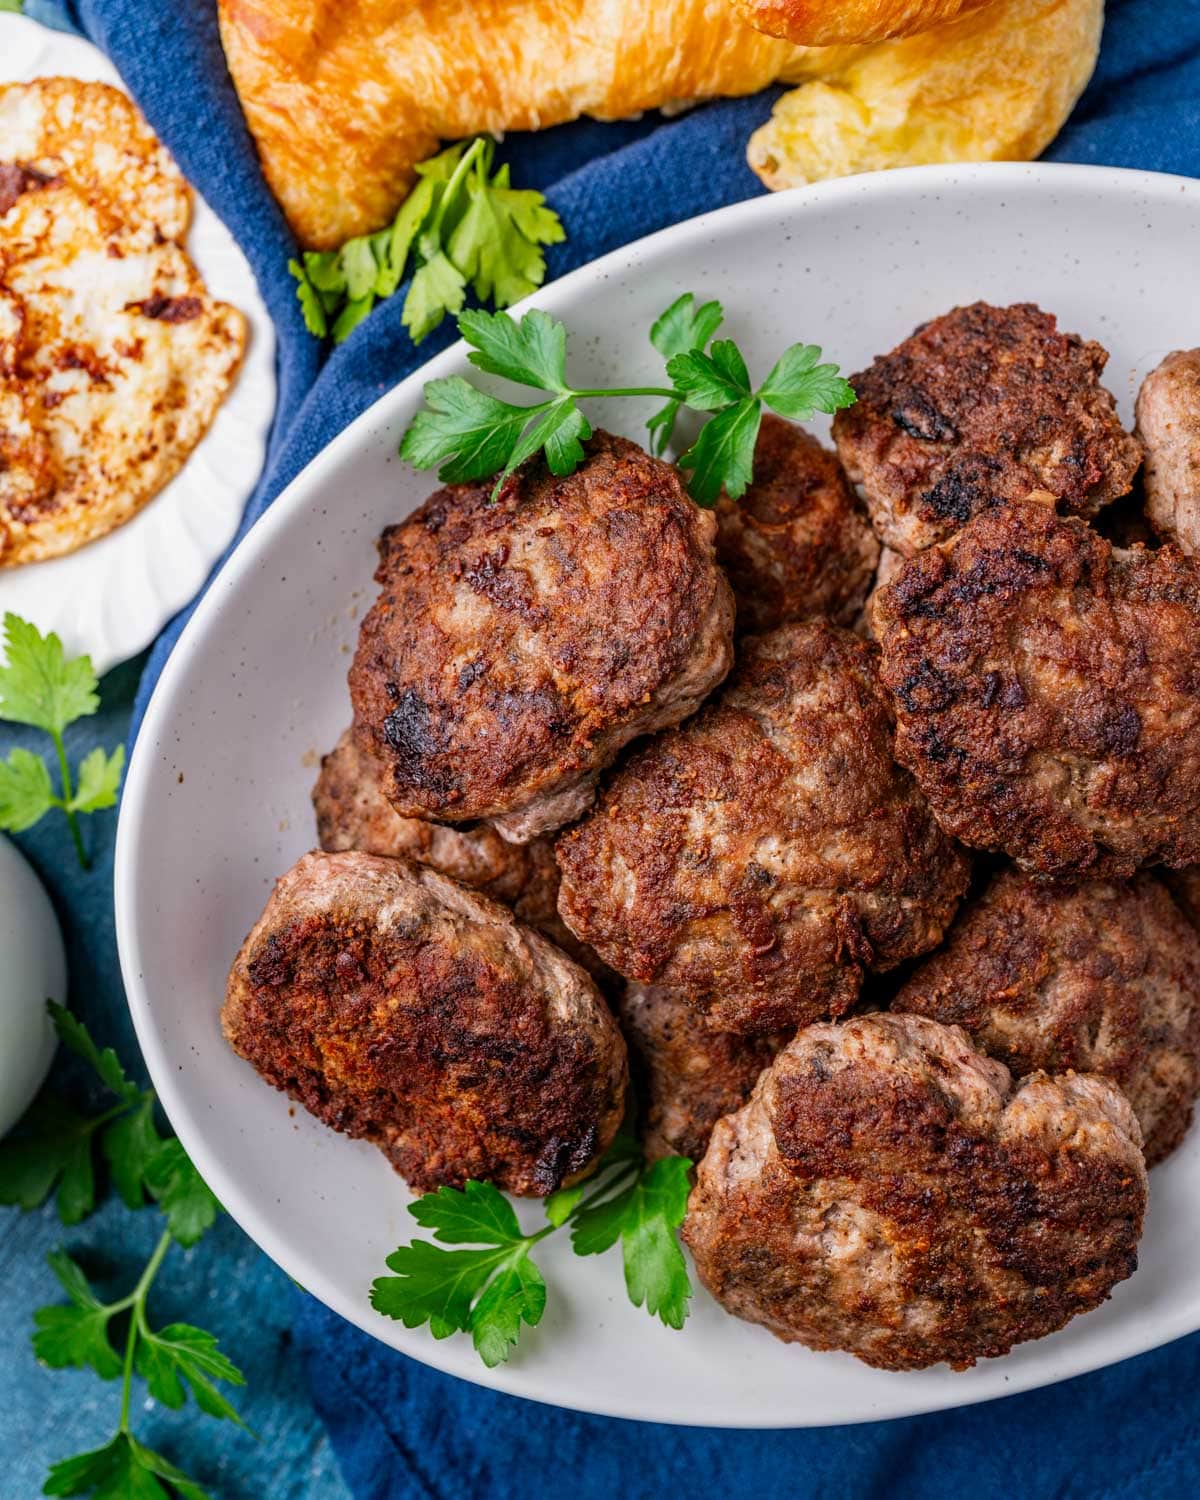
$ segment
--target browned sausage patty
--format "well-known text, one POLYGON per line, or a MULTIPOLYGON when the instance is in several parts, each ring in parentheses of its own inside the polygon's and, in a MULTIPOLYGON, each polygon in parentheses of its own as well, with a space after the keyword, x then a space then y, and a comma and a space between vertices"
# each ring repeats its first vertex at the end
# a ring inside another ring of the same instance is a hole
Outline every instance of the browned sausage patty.
POLYGON ((943 828, 967 844, 1005 852, 1031 873, 1052 878, 1129 875, 1142 863, 1184 864, 1200 860, 1200 565, 1174 548, 1117 550, 1078 519, 1057 517, 1048 504, 1027 503, 982 514, 952 541, 912 559, 879 598, 874 612, 882 647, 882 678, 896 699, 898 758, 915 773, 943 828))
POLYGON ((222 1020, 225 1037, 265 1078, 336 1129, 376 1144, 416 1192, 483 1178, 517 1194, 544 1195, 588 1171, 611 1141, 622 1117, 627 1079, 626 1049, 615 1022, 587 974, 503 907, 415 864, 356 852, 306 854, 280 881, 231 968, 222 1020))
POLYGON ((1039 1070, 1103 1073, 1121 1086, 1139 1118, 1148 1165, 1154 1165, 1179 1144, 1189 1126, 1200 1081, 1200 939, 1159 879, 1142 873, 1129 882, 1092 881, 1073 888, 1048 888, 1010 869, 996 876, 979 899, 960 912, 944 948, 922 963, 894 997, 892 1011, 917 1013, 965 1028, 978 1048, 1001 1061, 1018 1077, 1039 1070))
POLYGON ((1137 1120, 1117 1086, 1099 1076, 1032 1076, 1013 1088, 1005 1067, 973 1050, 964 1032, 917 1016, 876 1015, 802 1030, 762 1076, 747 1106, 717 1124, 691 1196, 683 1232, 702 1282, 730 1313, 763 1325, 784 1341, 847 1351, 879 1369, 918 1369, 945 1362, 959 1369, 1055 1330, 1100 1303, 1135 1269, 1147 1188, 1137 1120))
POLYGON ((726 673, 731 661, 733 598, 714 558, 715 518, 692 503, 675 468, 622 439, 598 432, 574 475, 556 479, 538 458, 510 478, 493 504, 491 483, 444 488, 380 540, 379 598, 364 620, 350 680, 356 741, 386 766, 385 793, 400 814, 457 823, 489 818, 518 843, 571 821, 590 804, 596 776, 630 739, 686 718, 726 673))
POLYGON ((704 1152, 716 1120, 742 1106, 758 1078, 782 1044, 781 1038, 742 1036, 713 1028, 684 997, 661 987, 630 984, 618 1004, 619 1019, 629 1047, 641 1117, 642 1146, 649 1161, 676 1154, 698 1163, 704 1152))
POLYGON ((862 484, 872 521, 883 543, 909 556, 952 534, 980 512, 1042 488, 1052 493, 1061 511, 1086 517, 1128 490, 1141 461, 1141 444, 1121 428, 1112 396, 1098 381, 1108 357, 1101 345, 1058 331, 1055 318, 1029 303, 999 309, 981 301, 932 320, 852 380, 858 402, 836 415, 832 430, 849 477, 862 484))
POLYGON ((851 634, 821 621, 743 639, 735 672, 719 696, 694 719, 639 751, 610 779, 593 814, 559 840, 560 913, 572 930, 626 977, 683 991, 722 1029, 762 1033, 787 1030, 852 1005, 866 968, 885 969, 936 946, 966 887, 968 862, 936 826, 914 781, 893 761, 891 708, 876 678, 874 651, 851 634))
POLYGON ((522 845, 509 842, 487 823, 470 829, 459 829, 398 815, 382 793, 382 768, 374 756, 364 754, 348 730, 325 758, 312 794, 320 847, 329 853, 355 849, 382 856, 409 858, 509 906, 520 921, 535 927, 596 977, 611 976, 591 949, 579 942, 562 921, 557 910, 559 874, 551 839, 542 837, 522 845))
POLYGON ((1200 348, 1170 353, 1143 381, 1136 403, 1137 431, 1146 449, 1145 504, 1147 518, 1159 535, 1178 544, 1188 554, 1200 553, 1200 348))
POLYGON ((755 449, 753 481, 739 502, 722 497, 717 507, 719 561, 728 574, 735 595, 738 630, 761 632, 794 621, 823 616, 847 627, 854 622, 866 597, 879 555, 879 546, 845 477, 837 457, 802 429, 766 412, 755 449))

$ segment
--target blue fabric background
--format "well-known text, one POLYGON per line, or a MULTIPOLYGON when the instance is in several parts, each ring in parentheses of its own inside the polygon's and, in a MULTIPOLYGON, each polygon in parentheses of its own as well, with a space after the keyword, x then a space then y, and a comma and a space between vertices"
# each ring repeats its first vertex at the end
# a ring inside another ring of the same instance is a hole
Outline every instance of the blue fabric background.
MULTIPOLYGON (((250 1375, 243 1407, 263 1442, 145 1406, 138 1430, 222 1496, 338 1497, 346 1493, 299 1381, 298 1346, 313 1400, 328 1429, 346 1484, 358 1500, 506 1500, 552 1484, 569 1485, 579 1497, 656 1495, 665 1490, 782 1489, 802 1497, 970 1493, 984 1500, 1022 1490, 1040 1497, 1138 1497, 1196 1490, 1200 1474, 1200 1336, 1062 1387, 959 1413, 832 1431, 730 1434, 641 1426, 559 1412, 453 1381, 386 1351, 298 1292, 226 1221, 198 1250, 168 1260, 161 1300, 164 1319, 185 1313, 217 1331, 250 1375)), ((320 369, 319 350, 303 331, 285 269, 291 239, 263 184, 224 68, 211 0, 176 6, 167 0, 30 0, 29 9, 82 27, 113 57, 149 119, 248 253, 280 334, 280 404, 266 472, 247 512, 247 525, 337 431, 450 336, 437 334, 416 355, 399 325, 400 297, 383 306, 320 369)), ((761 191, 742 161, 745 138, 767 116, 775 90, 715 105, 667 123, 656 117, 608 127, 584 123, 505 143, 519 183, 546 187, 571 236, 549 257, 552 276, 671 222, 761 191)), ((1050 157, 1200 174, 1200 0, 1113 0, 1097 75, 1050 157)), ((0 1218, 0 1346, 11 1353, 0 1364, 0 1494, 34 1495, 49 1460, 104 1438, 111 1429, 113 1391, 90 1375, 41 1372, 24 1345, 32 1307, 57 1295, 40 1257, 65 1235, 47 1213, 0 1218)), ((117 967, 111 912, 111 814, 92 820, 99 853, 94 871, 80 878, 61 830, 47 823, 19 840, 49 884, 69 937, 73 1004, 104 1037, 133 1048, 117 967)), ((111 1205, 64 1239, 81 1257, 102 1285, 128 1282, 154 1237, 151 1221, 111 1205)), ((183 622, 177 619, 154 647, 138 685, 141 660, 108 675, 100 718, 77 726, 76 751, 118 739, 134 721, 183 622)), ((88 1087, 79 1072, 60 1060, 56 1077, 73 1094, 88 1087)), ((33 739, 3 727, 0 749, 33 739)))

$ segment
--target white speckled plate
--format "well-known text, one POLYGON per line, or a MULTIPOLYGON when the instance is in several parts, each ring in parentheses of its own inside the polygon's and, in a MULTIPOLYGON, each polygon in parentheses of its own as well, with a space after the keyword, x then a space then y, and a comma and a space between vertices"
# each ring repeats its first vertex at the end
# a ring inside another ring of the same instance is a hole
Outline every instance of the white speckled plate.
MULTIPOLYGON (((439 1343, 372 1312, 366 1291, 390 1250, 413 1233, 405 1189, 373 1148, 329 1132, 268 1087, 223 1044, 217 1016, 228 964, 268 896, 272 879, 315 842, 309 795, 316 761, 349 719, 345 675, 361 609, 373 595, 374 537, 424 498, 432 484, 396 459, 397 439, 420 404, 422 381, 469 370, 460 344, 385 395, 307 468, 248 535, 191 620, 153 696, 125 788, 115 866, 118 934, 131 1011, 159 1094, 189 1153, 237 1220, 296 1280, 347 1318, 404 1353, 460 1376, 542 1401, 628 1417, 746 1427, 817 1425, 898 1416, 988 1399, 1062 1379, 1141 1352, 1200 1326, 1200 1136, 1155 1171, 1141 1268, 1104 1307, 1056 1335, 964 1373, 882 1374, 843 1356, 783 1346, 762 1330, 731 1319, 700 1291, 685 1331, 668 1331, 625 1301, 618 1256, 579 1261, 552 1239, 541 1256, 551 1288, 546 1316, 509 1365, 487 1373, 461 1337, 439 1343)), ((764 370, 787 341, 814 340, 852 372, 928 318, 962 302, 1035 300, 1112 351, 1107 377, 1128 422, 1139 376, 1175 345, 1200 342, 1200 306, 1182 293, 1194 285, 1200 230, 1200 182, 1094 168, 999 165, 916 169, 839 181, 738 206, 627 247, 543 290, 534 301, 569 322, 571 369, 582 384, 651 378, 655 358, 645 336, 654 316, 683 289, 721 298, 752 369, 764 370)), ((635 437, 646 412, 633 405, 606 412, 604 420, 635 437)))
MULTIPOLYGON (((179 474, 129 522, 90 544, 61 558, 0 571, 0 612, 11 610, 33 621, 42 631, 57 630, 70 653, 88 652, 99 673, 137 653, 151 642, 166 622, 192 599, 233 537, 261 470, 275 404, 275 333, 250 267, 227 229, 197 193, 187 247, 212 294, 238 307, 248 319, 249 334, 245 360, 212 425, 179 474)), ((121 78, 103 53, 83 39, 45 28, 24 17, 0 14, 0 84, 59 74, 121 85, 121 78)))

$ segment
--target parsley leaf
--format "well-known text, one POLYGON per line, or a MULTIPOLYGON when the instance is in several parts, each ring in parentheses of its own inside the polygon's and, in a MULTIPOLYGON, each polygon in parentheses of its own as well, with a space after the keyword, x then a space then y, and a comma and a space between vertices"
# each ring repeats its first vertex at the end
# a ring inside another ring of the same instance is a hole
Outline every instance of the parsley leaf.
POLYGON ((562 397, 545 408, 510 452, 505 466, 497 478, 493 493, 493 500, 507 477, 525 461, 544 448, 547 462, 554 473, 562 475, 571 473, 583 456, 581 441, 591 435, 591 428, 570 397, 562 397))
POLYGON ((491 1368, 507 1360, 511 1348, 518 1343, 522 1323, 532 1327, 539 1323, 546 1305, 547 1289, 541 1273, 530 1257, 527 1246, 515 1252, 503 1262, 476 1302, 471 1315, 471 1326, 474 1345, 486 1367, 491 1368))
POLYGON ((333 324, 331 332, 335 342, 343 342, 358 325, 370 313, 375 301, 374 292, 368 292, 363 298, 345 302, 333 324))
POLYGON ((120 786, 125 756, 124 746, 118 746, 109 755, 99 746, 89 752, 80 764, 76 788, 67 805, 68 809, 75 812, 92 813, 116 805, 120 786))
POLYGON ((370 1294, 373 1308, 413 1329, 427 1322, 435 1339, 458 1331, 469 1331, 479 1356, 489 1368, 506 1360, 524 1325, 537 1326, 545 1307, 546 1285, 529 1252, 550 1230, 524 1236, 510 1202, 490 1183, 468 1181, 462 1190, 444 1187, 409 1204, 409 1213, 442 1244, 484 1247, 449 1251, 422 1239, 398 1248, 385 1262, 394 1275, 375 1279, 370 1294))
POLYGON ((210 1494, 167 1460, 137 1441, 130 1432, 122 1429, 105 1446, 56 1463, 51 1468, 43 1490, 44 1495, 57 1497, 93 1495, 95 1500, 168 1500, 168 1492, 158 1480, 166 1480, 182 1500, 210 1500, 210 1494))
POLYGON ((407 273, 412 276, 401 317, 415 344, 427 336, 447 314, 461 311, 469 288, 478 300, 504 308, 543 283, 546 268, 542 247, 566 238, 561 222, 538 191, 512 189, 507 165, 492 172, 495 145, 489 137, 453 145, 415 168, 419 178, 390 225, 373 233, 350 238, 336 251, 306 252, 301 259, 288 261, 307 329, 316 336, 342 342, 380 300, 395 294, 407 273))
POLYGON ((797 344, 786 350, 768 376, 759 393, 768 406, 781 415, 794 420, 808 420, 817 411, 831 413, 854 404, 855 394, 848 381, 839 375, 837 364, 818 364, 822 352, 818 346, 797 344))
POLYGON ((685 1321, 692 1289, 676 1232, 687 1208, 690 1161, 673 1157, 645 1166, 638 1141, 625 1130, 619 1132, 591 1178, 550 1195, 544 1203, 548 1226, 531 1235, 523 1234, 511 1204, 492 1184, 469 1181, 462 1190, 444 1188, 413 1201, 408 1210, 421 1225, 432 1230, 435 1243, 420 1239, 398 1248, 385 1263, 395 1275, 377 1278, 370 1289, 374 1309, 413 1328, 427 1324, 433 1337, 441 1340, 456 1332, 469 1332, 479 1355, 490 1368, 505 1360, 524 1326, 536 1326, 544 1313, 548 1288, 530 1253, 538 1242, 565 1224, 572 1225, 572 1247, 581 1255, 597 1254, 621 1242, 627 1291, 632 1302, 676 1329, 685 1321), (446 1250, 446 1245, 474 1247, 446 1250))
POLYGON ((712 506, 723 490, 733 499, 738 499, 745 491, 752 479, 754 453, 761 419, 761 403, 756 397, 748 397, 720 412, 702 427, 694 443, 679 459, 679 466, 692 471, 689 488, 694 499, 701 505, 712 506))
POLYGON ((32 1342, 36 1358, 51 1368, 91 1366, 101 1378, 112 1379, 122 1374, 122 1359, 108 1339, 108 1326, 115 1310, 97 1299, 81 1269, 63 1250, 57 1250, 47 1256, 48 1263, 70 1299, 70 1305, 42 1307, 34 1313, 35 1331, 32 1342))
POLYGON ((78 1222, 95 1204, 92 1140, 99 1133, 114 1185, 129 1208, 142 1208, 148 1195, 158 1200, 167 1223, 132 1292, 108 1304, 99 1300, 79 1265, 62 1249, 47 1258, 69 1301, 40 1308, 34 1314, 33 1348, 38 1359, 50 1368, 90 1367, 103 1379, 122 1379, 120 1427, 108 1445, 53 1464, 44 1487, 45 1495, 93 1495, 96 1500, 167 1500, 168 1491, 184 1500, 208 1500, 204 1491, 164 1457, 139 1443, 129 1430, 131 1382, 135 1369, 146 1381, 151 1395, 169 1408, 182 1406, 189 1391, 201 1411, 212 1417, 245 1425, 217 1382, 242 1385, 245 1379, 207 1331, 181 1322, 154 1330, 147 1319, 148 1293, 173 1242, 191 1246, 215 1219, 220 1207, 176 1139, 160 1139, 154 1124, 155 1095, 131 1082, 112 1048, 99 1048, 82 1021, 51 1001, 50 1015, 63 1043, 89 1064, 117 1102, 92 1119, 80 1117, 49 1093, 42 1093, 13 1135, 0 1142, 0 1201, 32 1208, 43 1202, 58 1182, 59 1211, 65 1223, 78 1222), (122 1357, 109 1337, 112 1320, 122 1317, 122 1357))
POLYGON ((101 1081, 119 1102, 111 1109, 91 1118, 79 1115, 50 1092, 41 1093, 16 1130, 0 1143, 0 1203, 15 1204, 27 1210, 41 1205, 58 1183, 57 1206, 62 1223, 77 1224, 95 1205, 95 1178, 91 1145, 96 1132, 108 1124, 104 1147, 108 1156, 108 1135, 124 1124, 129 1105, 143 1101, 142 1108, 153 1107, 153 1094, 144 1094, 127 1077, 113 1049, 97 1047, 83 1022, 52 1000, 47 1007, 61 1042, 92 1067, 101 1081))
POLYGON ((377 273, 377 265, 371 237, 361 236, 347 241, 340 252, 339 265, 348 298, 352 301, 364 299, 373 292, 377 273))
MULTIPOLYGON (((694 294, 689 292, 681 295, 655 321, 650 330, 650 342, 667 362, 673 357, 696 349, 703 350, 722 322, 724 314, 721 304, 714 300, 697 306, 694 294)), ((673 435, 676 420, 682 403, 677 399, 671 399, 647 421, 652 452, 659 456, 665 453, 673 435)))
POLYGON ((523 315, 519 321, 508 315, 474 311, 464 312, 458 321, 460 335, 474 348, 468 358, 477 368, 521 384, 561 393, 566 392, 566 329, 560 321, 535 308, 523 315))
POLYGON ((714 300, 698 305, 693 294, 689 292, 681 295, 655 321, 650 330, 650 342, 667 361, 674 356, 696 349, 704 349, 719 327, 724 317, 723 305, 714 300))
POLYGON ((403 277, 410 252, 421 226, 433 205, 435 196, 433 180, 427 176, 417 183, 399 210, 389 230, 387 257, 388 277, 383 280, 377 279, 376 290, 379 296, 390 295, 403 277))
POLYGON ((216 1219, 220 1206, 215 1196, 205 1183, 178 1140, 172 1137, 164 1141, 145 1165, 144 1177, 145 1185, 164 1213, 172 1237, 182 1246, 188 1247, 196 1243, 216 1219))
POLYGON ((536 289, 545 278, 545 260, 540 244, 561 242, 565 236, 557 216, 545 206, 542 194, 508 188, 508 167, 501 168, 492 184, 488 182, 482 156, 467 183, 468 205, 449 242, 448 254, 471 282, 474 293, 482 301, 493 301, 497 307, 506 307, 536 289))
POLYGON ((341 253, 332 251, 320 252, 305 252, 303 270, 311 284, 321 294, 322 306, 326 305, 326 300, 347 292, 347 281, 341 253))
POLYGON ((48 1009, 51 1019, 62 1042, 74 1053, 90 1064, 104 1085, 122 1101, 129 1102, 141 1095, 137 1085, 129 1080, 114 1050, 110 1047, 100 1049, 93 1040, 84 1022, 57 1002, 48 1001, 48 1009))
POLYGON ((492 1183, 468 1180, 462 1190, 444 1187, 413 1201, 407 1210, 420 1226, 433 1230, 435 1239, 448 1244, 470 1243, 505 1246, 523 1237, 512 1203, 492 1183))
POLYGON ((32 826, 57 803, 48 771, 43 760, 25 748, 17 747, 10 751, 7 761, 0 762, 0 829, 19 833, 32 826))
POLYGON ((19 1132, 0 1141, 0 1204, 18 1206, 28 1211, 41 1205, 58 1184, 57 1207, 61 1221, 69 1226, 82 1220, 95 1206, 95 1190, 91 1143, 97 1123, 76 1113, 51 1094, 42 1093, 23 1117, 19 1132))
POLYGON ((137 1109, 114 1120, 104 1131, 101 1144, 112 1183, 125 1205, 133 1210, 144 1206, 148 1190, 147 1177, 151 1163, 163 1143, 153 1122, 154 1096, 148 1093, 137 1109))
POLYGON ((298 283, 296 292, 306 329, 315 337, 324 338, 328 330, 325 310, 321 297, 301 264, 293 258, 288 261, 288 271, 298 283))
POLYGON ((531 417, 540 409, 509 405, 476 388, 463 378, 455 376, 428 382, 423 391, 428 410, 419 411, 404 436, 399 453, 419 470, 440 465, 438 476, 445 484, 485 479, 504 467, 531 417))
POLYGON ((53 632, 43 637, 35 626, 9 611, 4 618, 6 661, 0 668, 0 718, 59 734, 76 719, 93 714, 99 706, 96 678, 88 656, 67 660, 60 638, 53 632))
POLYGON ((404 305, 402 320, 414 343, 419 343, 440 323, 447 312, 456 313, 462 308, 465 300, 467 280, 445 253, 437 252, 415 271, 404 305))
POLYGON ((108 755, 98 748, 88 754, 79 768, 79 787, 74 790, 63 737, 64 729, 78 718, 93 714, 99 705, 96 678, 88 656, 67 659, 60 638, 52 632, 43 637, 34 625, 9 612, 4 615, 5 662, 0 665, 0 718, 41 729, 51 735, 62 784, 60 794, 55 793, 46 765, 24 748, 14 748, 0 767, 0 830, 23 832, 55 806, 65 813, 81 868, 88 865, 77 817, 115 805, 125 756, 122 747, 108 755))
POLYGON ((216 1338, 206 1331, 184 1323, 176 1323, 156 1332, 145 1326, 141 1328, 136 1353, 136 1368, 146 1381, 150 1394, 171 1409, 179 1409, 186 1401, 186 1388, 190 1388, 197 1405, 208 1415, 245 1427, 238 1412, 212 1382, 215 1378, 239 1386, 245 1385, 244 1376, 219 1348, 216 1338))
POLYGON ((625 386, 600 389, 573 389, 566 377, 566 330, 562 322, 536 309, 517 320, 503 313, 462 312, 458 328, 472 350, 467 359, 480 370, 541 391, 548 399, 523 408, 511 405, 479 390, 461 377, 431 382, 425 389, 430 410, 419 412, 402 440, 400 454, 419 468, 438 466, 442 481, 476 480, 498 473, 495 493, 516 467, 540 451, 554 474, 569 475, 585 458, 583 445, 593 430, 577 404, 585 398, 656 397, 666 401, 647 421, 653 452, 665 452, 682 406, 713 416, 678 463, 692 472, 689 487, 698 504, 711 506, 722 492, 739 499, 753 478, 754 453, 764 402, 785 415, 808 416, 816 409, 831 413, 854 401, 854 392, 832 364, 818 364, 820 349, 798 344, 785 351, 760 389, 754 389, 744 357, 733 340, 717 340, 705 348, 722 321, 723 309, 715 300, 698 305, 693 294, 685 293, 669 306, 651 328, 651 342, 666 358, 670 387, 625 386))
POLYGON ((660 1159, 638 1174, 632 1183, 611 1196, 587 1203, 578 1211, 572 1235, 572 1246, 579 1255, 599 1254, 621 1240, 627 1292, 635 1306, 643 1306, 668 1326, 681 1329, 687 1317, 691 1288, 685 1261, 676 1233, 683 1221, 688 1200, 690 1160, 679 1157, 660 1159))
POLYGON ((695 411, 718 411, 751 395, 749 376, 745 362, 735 344, 728 340, 719 340, 713 344, 711 353, 694 350, 674 356, 668 361, 667 372, 685 403, 695 411))
POLYGON ((564 477, 574 472, 585 456, 582 444, 592 436, 592 427, 573 401, 563 401, 555 404, 553 424, 538 431, 544 447, 547 465, 555 476, 564 477))

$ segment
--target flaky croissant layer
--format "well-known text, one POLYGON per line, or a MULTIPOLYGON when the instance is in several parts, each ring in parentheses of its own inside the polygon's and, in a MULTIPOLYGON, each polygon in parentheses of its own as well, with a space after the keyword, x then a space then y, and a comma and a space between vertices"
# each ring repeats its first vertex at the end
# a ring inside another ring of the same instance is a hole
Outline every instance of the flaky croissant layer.
POLYGON ((221 34, 229 63, 268 181, 302 243, 326 248, 387 223, 413 182, 413 165, 433 153, 439 144, 481 132, 540 129, 585 115, 616 120, 655 107, 705 98, 752 93, 781 78, 790 81, 808 76, 807 49, 763 35, 739 18, 725 0, 457 0, 219 0, 221 34))
POLYGON ((480 133, 539 129, 586 115, 611 120, 715 97, 750 94, 778 81, 802 85, 783 99, 750 144, 749 164, 772 189, 889 166, 953 160, 1029 159, 1053 139, 1095 65, 1104 0, 603 0, 219 0, 221 33, 232 73, 270 185, 303 245, 325 249, 388 223, 412 185, 415 166, 445 143, 480 133))

